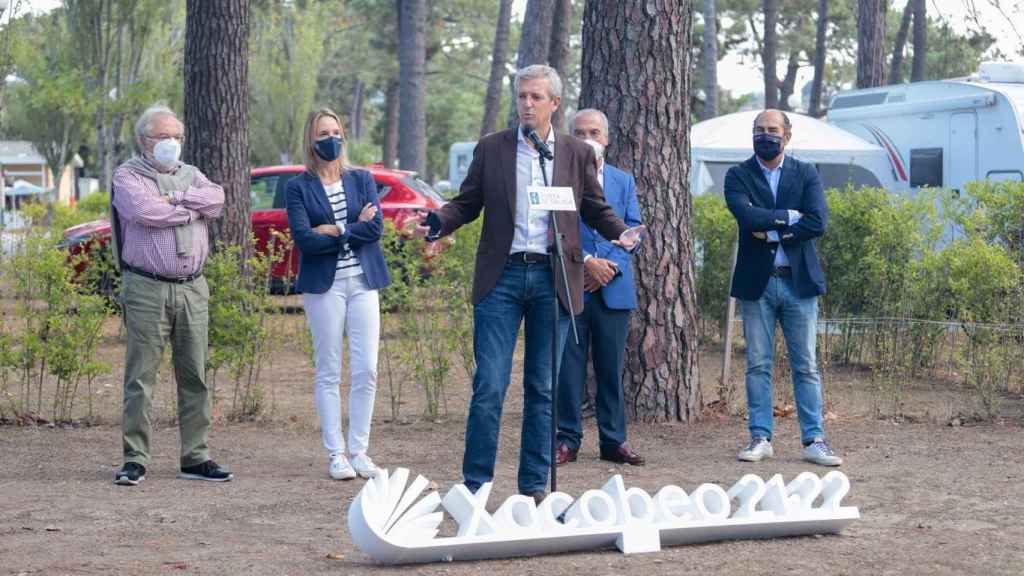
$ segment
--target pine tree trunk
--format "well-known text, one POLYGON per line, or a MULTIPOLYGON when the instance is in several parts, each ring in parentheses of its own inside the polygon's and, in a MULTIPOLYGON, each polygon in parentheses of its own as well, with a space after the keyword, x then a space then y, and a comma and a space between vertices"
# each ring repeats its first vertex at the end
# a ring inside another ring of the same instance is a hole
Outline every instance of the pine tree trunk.
POLYGON ((382 149, 382 163, 389 168, 396 168, 398 164, 399 108, 399 83, 398 79, 391 79, 387 85, 385 103, 385 119, 382 149))
POLYGON ((794 51, 790 53, 786 74, 779 86, 779 96, 778 109, 786 111, 790 111, 792 108, 789 103, 789 98, 794 94, 797 73, 800 65, 798 51, 794 51))
POLYGON ((426 83, 425 70, 426 48, 425 26, 427 10, 426 0, 401 0, 399 19, 399 46, 400 78, 398 155, 400 168, 426 174, 426 83))
MULTIPOLYGON (((528 0, 517 53, 516 70, 520 70, 532 64, 543 64, 548 62, 551 33, 555 5, 553 0, 528 0)), ((510 82, 511 99, 509 112, 506 124, 510 127, 517 123, 516 98, 514 82, 510 82)))
POLYGON ((885 85, 885 68, 884 64, 886 21, 886 15, 888 7, 888 0, 858 0, 858 18, 857 75, 856 84, 857 88, 865 88, 885 85))
POLYGON ((633 261, 639 301, 632 318, 623 380, 628 414, 636 421, 691 421, 698 418, 702 404, 697 359, 697 322, 693 244, 690 232, 692 209, 688 183, 690 162, 689 154, 691 50, 679 48, 690 46, 693 14, 692 1, 650 3, 643 0, 587 0, 583 22, 582 87, 580 106, 601 109, 610 119, 609 163, 635 175, 643 218, 649 234, 633 261))
POLYGON ((914 0, 909 0, 905 6, 897 33, 893 50, 889 78, 889 84, 900 84, 903 82, 902 75, 902 69, 904 57, 904 52, 910 26, 912 11, 914 0))
POLYGON ((927 7, 926 0, 907 0, 914 4, 913 28, 913 40, 912 38, 913 54, 911 80, 913 82, 917 82, 925 80, 926 71, 927 49, 927 7))
POLYGON ((822 96, 826 57, 826 43, 829 18, 828 14, 829 0, 819 0, 819 4, 814 59, 814 73, 809 108, 809 114, 814 117, 819 117, 822 113, 822 96))
POLYGON ((779 103, 778 95, 777 56, 778 39, 777 30, 778 0, 763 0, 764 28, 762 54, 762 60, 764 71, 764 94, 765 108, 779 108, 779 103))
POLYGON ((705 101, 702 109, 701 120, 709 119, 718 116, 718 100, 717 67, 718 56, 717 43, 717 28, 715 0, 703 0, 703 13, 704 27, 702 47, 705 101))
POLYGON ((198 167, 210 180, 224 186, 225 204, 222 216, 209 222, 209 233, 212 247, 218 241, 242 247, 242 253, 247 256, 251 250, 249 152, 248 41, 250 25, 251 0, 222 0, 215 2, 188 0, 184 64, 185 161, 198 167))
POLYGON ((502 84, 505 74, 505 68, 508 55, 508 47, 511 22, 511 10, 512 0, 500 0, 495 36, 492 52, 492 58, 490 74, 485 98, 484 113, 479 135, 480 139, 494 130, 500 111, 502 84))
MULTIPOLYGON (((557 71, 563 80, 563 86, 565 85, 568 72, 567 68, 569 55, 569 39, 572 16, 572 0, 555 0, 556 4, 552 22, 548 61, 549 65, 557 71)), ((551 121, 556 130, 561 132, 565 130, 565 116, 566 102, 563 101, 562 105, 553 113, 551 121)))
POLYGON ((356 141, 361 141, 364 135, 363 114, 363 109, 365 85, 361 79, 357 79, 355 84, 349 122, 349 134, 352 139, 356 141))

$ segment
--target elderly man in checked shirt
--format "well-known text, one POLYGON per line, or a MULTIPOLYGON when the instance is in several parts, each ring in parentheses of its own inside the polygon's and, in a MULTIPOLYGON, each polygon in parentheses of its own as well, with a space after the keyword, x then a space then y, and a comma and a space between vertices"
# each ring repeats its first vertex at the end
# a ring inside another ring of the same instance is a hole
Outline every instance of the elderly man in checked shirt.
POLYGON ((115 484, 133 486, 143 480, 150 460, 151 424, 149 414, 152 394, 166 341, 170 340, 177 387, 180 436, 180 469, 182 478, 224 482, 234 477, 210 459, 207 442, 210 425, 210 400, 205 378, 208 338, 208 287, 202 272, 208 253, 207 220, 221 216, 225 196, 222 187, 209 181, 198 169, 179 161, 185 128, 170 108, 154 106, 144 112, 135 126, 137 155, 114 170, 112 192, 112 227, 117 258, 123 272, 122 301, 127 338, 125 362, 122 429, 124 465, 115 476, 115 484))

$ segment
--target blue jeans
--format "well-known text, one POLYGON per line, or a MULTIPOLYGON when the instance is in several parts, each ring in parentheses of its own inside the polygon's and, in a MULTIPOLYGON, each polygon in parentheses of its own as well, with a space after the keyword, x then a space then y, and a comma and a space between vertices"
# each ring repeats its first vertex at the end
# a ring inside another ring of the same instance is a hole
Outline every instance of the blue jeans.
MULTIPOLYGON (((549 264, 508 263, 495 287, 474 308, 474 353, 477 366, 473 381, 473 391, 467 422, 463 468, 464 483, 472 492, 493 479, 503 402, 510 382, 513 357, 520 325, 525 317, 524 400, 518 480, 518 488, 523 494, 546 490, 551 453, 551 387, 552 305, 556 297, 549 264)), ((559 330, 558 355, 560 359, 570 316, 559 307, 559 330)))
POLYGON ((773 401, 772 382, 775 345, 776 321, 781 325, 791 365, 794 394, 801 431, 801 440, 805 445, 817 438, 823 438, 821 379, 816 363, 817 297, 801 298, 795 294, 791 278, 772 276, 761 298, 755 301, 740 300, 747 350, 746 387, 749 415, 749 428, 751 436, 771 439, 773 423, 773 401))

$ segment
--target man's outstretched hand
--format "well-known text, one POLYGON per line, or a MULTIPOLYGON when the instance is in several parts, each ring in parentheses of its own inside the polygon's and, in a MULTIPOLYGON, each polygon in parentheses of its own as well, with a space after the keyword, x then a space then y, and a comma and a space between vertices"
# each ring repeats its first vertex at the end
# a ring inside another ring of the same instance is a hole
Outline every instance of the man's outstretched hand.
POLYGON ((640 243, 647 226, 641 224, 641 225, 629 228, 623 232, 617 240, 613 240, 612 244, 619 246, 628 251, 633 251, 640 243))

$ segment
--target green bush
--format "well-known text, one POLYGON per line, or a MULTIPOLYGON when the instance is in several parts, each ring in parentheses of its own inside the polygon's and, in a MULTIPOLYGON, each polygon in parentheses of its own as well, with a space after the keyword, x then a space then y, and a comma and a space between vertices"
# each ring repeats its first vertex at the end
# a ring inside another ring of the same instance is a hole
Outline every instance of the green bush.
POLYGON ((710 194, 693 197, 693 234, 695 241, 697 285, 696 291, 698 310, 703 321, 716 323, 720 333, 724 333, 733 262, 733 254, 737 236, 737 225, 735 219, 728 209, 722 197, 710 194))
POLYGON ((936 320, 949 320, 967 323, 999 323, 1019 319, 1020 268, 1003 246, 987 244, 981 237, 956 241, 937 252, 926 254, 917 266, 918 280, 912 292, 914 318, 936 320))
POLYGON ((934 196, 928 192, 921 192, 914 198, 898 195, 879 188, 828 190, 826 196, 830 212, 829 226, 818 242, 819 254, 826 274, 828 293, 821 303, 825 316, 831 318, 860 316, 883 317, 903 315, 907 304, 905 297, 913 283, 913 264, 934 247, 940 230, 935 224, 934 196))
POLYGON ((1024 264, 1024 182, 1001 182, 983 181, 970 183, 966 187, 966 194, 959 200, 955 218, 962 227, 967 237, 981 239, 988 243, 1002 246, 1019 265, 1024 264))

